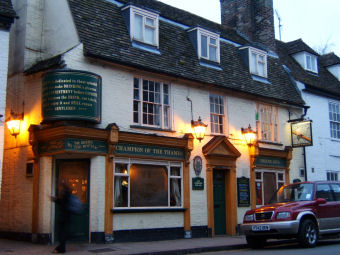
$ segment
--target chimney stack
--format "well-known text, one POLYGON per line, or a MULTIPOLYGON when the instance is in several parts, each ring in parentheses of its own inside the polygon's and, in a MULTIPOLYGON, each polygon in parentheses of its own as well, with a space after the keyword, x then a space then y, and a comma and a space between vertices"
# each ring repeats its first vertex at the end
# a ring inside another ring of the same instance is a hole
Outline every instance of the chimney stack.
POLYGON ((275 51, 275 38, 274 23, 273 0, 220 0, 221 4, 221 15, 222 25, 224 25, 237 30, 249 38, 252 42, 258 42, 268 47, 270 50, 275 51))

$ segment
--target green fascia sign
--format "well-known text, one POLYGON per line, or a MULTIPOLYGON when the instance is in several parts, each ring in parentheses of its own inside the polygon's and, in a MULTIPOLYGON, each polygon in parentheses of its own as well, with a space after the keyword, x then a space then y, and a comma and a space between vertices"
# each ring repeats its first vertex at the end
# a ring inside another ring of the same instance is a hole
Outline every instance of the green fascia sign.
POLYGON ((105 154, 108 152, 108 148, 107 143, 106 141, 86 139, 72 138, 66 138, 62 139, 59 139, 46 142, 42 143, 39 144, 39 152, 42 153, 55 153, 60 151, 79 152, 96 153, 105 154))
POLYGON ((283 158, 269 157, 261 156, 259 156, 255 158, 255 165, 258 166, 273 167, 286 168, 287 160, 283 158))
POLYGON ((83 120, 98 123, 101 121, 101 77, 96 74, 84 71, 72 70, 56 70, 44 74, 42 80, 42 115, 44 121, 59 120, 83 120))
POLYGON ((148 156, 160 158, 167 158, 180 160, 184 160, 185 156, 184 149, 178 148, 167 147, 155 146, 151 146, 136 144, 118 143, 115 147, 115 154, 123 155, 140 156, 148 156))

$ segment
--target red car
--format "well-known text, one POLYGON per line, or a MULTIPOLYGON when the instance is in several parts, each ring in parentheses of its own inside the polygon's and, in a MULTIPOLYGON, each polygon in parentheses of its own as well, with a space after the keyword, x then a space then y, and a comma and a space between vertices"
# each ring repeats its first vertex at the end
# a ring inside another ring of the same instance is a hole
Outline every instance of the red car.
POLYGON ((267 239, 296 238, 303 247, 314 247, 317 243, 319 235, 336 234, 340 234, 340 182, 331 181, 318 181, 314 182, 309 182, 295 183, 283 186, 275 193, 269 204, 246 212, 244 216, 243 224, 241 224, 241 231, 245 234, 248 245, 253 248, 260 248, 264 246, 267 239))

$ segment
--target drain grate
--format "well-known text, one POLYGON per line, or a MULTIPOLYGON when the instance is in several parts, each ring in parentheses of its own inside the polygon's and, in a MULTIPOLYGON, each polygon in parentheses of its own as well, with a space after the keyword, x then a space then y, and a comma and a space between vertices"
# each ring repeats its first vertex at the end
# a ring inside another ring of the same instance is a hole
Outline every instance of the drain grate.
POLYGON ((88 250, 89 252, 96 253, 103 253, 115 251, 114 249, 110 248, 100 248, 98 249, 88 250))

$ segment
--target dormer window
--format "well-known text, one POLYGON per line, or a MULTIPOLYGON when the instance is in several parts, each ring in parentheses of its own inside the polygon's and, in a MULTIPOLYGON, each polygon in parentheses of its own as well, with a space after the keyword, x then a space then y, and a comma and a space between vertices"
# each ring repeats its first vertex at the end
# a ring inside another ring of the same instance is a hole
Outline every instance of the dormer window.
POLYGON ((317 60, 316 56, 313 55, 308 53, 305 53, 305 68, 308 72, 309 71, 316 73, 318 72, 317 69, 317 60))
POLYGON ((198 57, 201 59, 219 63, 220 61, 220 53, 219 34, 214 33, 199 27, 198 27, 189 31, 190 35, 190 38, 194 46, 197 51, 198 57))
POLYGON ((250 59, 249 57, 250 65, 250 72, 255 75, 257 75, 263 77, 267 77, 267 54, 263 51, 258 50, 251 48, 249 48, 250 52, 250 59))
POLYGON ((250 73, 256 76, 267 78, 268 74, 267 73, 267 53, 264 51, 252 47, 246 46, 248 47, 244 47, 240 48, 241 54, 246 64, 248 65, 250 73))
POLYGON ((132 41, 136 41, 145 44, 158 47, 159 43, 159 14, 146 10, 130 5, 123 8, 124 17, 128 20, 129 25, 128 28, 130 33, 130 37, 132 41))
POLYGON ((292 55, 296 61, 300 64, 301 67, 307 71, 312 72, 317 74, 318 72, 317 56, 314 55, 305 51, 301 51, 303 52, 294 53, 296 54, 292 55))

